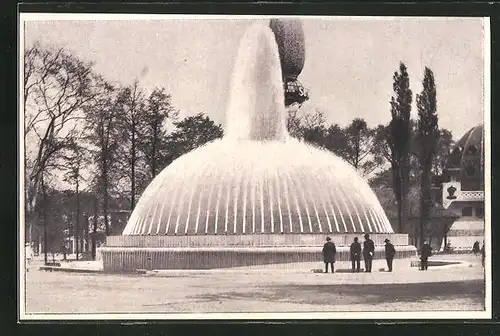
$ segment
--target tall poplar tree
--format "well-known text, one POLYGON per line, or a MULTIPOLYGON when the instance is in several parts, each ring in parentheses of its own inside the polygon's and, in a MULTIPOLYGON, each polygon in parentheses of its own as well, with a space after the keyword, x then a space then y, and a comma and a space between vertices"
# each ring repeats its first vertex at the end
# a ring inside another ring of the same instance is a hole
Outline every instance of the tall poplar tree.
POLYGON ((431 195, 432 175, 433 162, 436 154, 436 149, 440 133, 438 126, 437 106, 436 89, 433 72, 427 67, 425 67, 421 93, 416 95, 416 99, 418 114, 417 135, 419 168, 420 172, 420 243, 424 242, 424 235, 433 203, 431 195))
MULTIPOLYGON (((119 95, 116 91, 109 83, 102 81, 99 87, 99 95, 95 98, 91 108, 87 109, 86 114, 86 126, 89 131, 87 135, 87 142, 91 147, 91 159, 95 164, 95 168, 92 174, 94 185, 94 190, 98 196, 95 205, 97 214, 100 206, 100 212, 104 218, 106 235, 111 234, 109 219, 108 221, 110 193, 113 183, 116 179, 116 173, 118 162, 118 153, 120 146, 120 137, 121 131, 118 116, 121 110, 120 108, 119 95)), ((92 236, 92 254, 95 258, 95 234, 97 231, 97 222, 94 222, 94 233, 92 236)))
POLYGON ((409 180, 409 169, 410 153, 411 135, 410 118, 412 99, 412 92, 410 88, 409 76, 405 64, 400 61, 399 68, 399 72, 395 72, 393 76, 393 89, 394 93, 390 102, 392 118, 387 128, 386 140, 389 147, 390 155, 389 160, 391 164, 393 183, 393 189, 397 203, 398 211, 398 231, 402 233, 406 215, 406 208, 409 180))

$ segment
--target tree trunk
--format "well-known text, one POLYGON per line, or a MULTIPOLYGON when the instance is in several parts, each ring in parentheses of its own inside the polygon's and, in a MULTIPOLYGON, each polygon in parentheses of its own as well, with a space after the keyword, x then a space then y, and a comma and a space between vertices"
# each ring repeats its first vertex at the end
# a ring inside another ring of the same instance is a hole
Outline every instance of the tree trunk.
POLYGON ((400 198, 397 202, 398 221, 398 233, 402 233, 402 199, 400 198))
POLYGON ((77 201, 76 208, 76 229, 75 233, 76 247, 76 260, 79 260, 79 256, 80 238, 80 207, 79 186, 79 179, 77 175, 76 182, 76 203, 77 201))
POLYGON ((354 167, 356 170, 357 171, 359 167, 360 148, 360 139, 358 134, 356 137, 355 149, 354 166, 354 167))
POLYGON ((103 212, 106 236, 110 235, 110 231, 108 219, 108 195, 108 172, 107 157, 108 153, 106 153, 103 165, 103 212))
POLYGON ((86 209, 86 211, 82 214, 84 221, 83 243, 85 250, 85 251, 88 256, 89 248, 89 230, 88 209, 86 209))
POLYGON ((444 225, 444 230, 443 235, 444 245, 443 250, 446 251, 448 242, 447 239, 447 235, 449 228, 447 224, 444 225))
POLYGON ((136 154, 135 133, 135 124, 133 121, 132 125, 131 146, 131 210, 133 210, 135 206, 135 176, 136 154))
POLYGON ((151 148, 151 178, 153 179, 156 175, 156 153, 157 133, 158 133, 156 125, 154 125, 153 130, 153 134, 151 148))
POLYGON ((104 218, 105 230, 106 236, 110 235, 110 227, 108 217, 108 198, 107 183, 106 186, 104 193, 103 202, 103 214, 104 218))
POLYGON ((418 239, 417 239, 419 235, 418 226, 416 225, 412 225, 414 226, 413 230, 414 242, 414 246, 418 249, 419 247, 418 243, 418 239))
POLYGON ((402 176, 401 165, 398 169, 399 178, 399 187, 400 191, 398 203, 398 217, 399 233, 403 233, 403 225, 404 209, 405 203, 404 205, 405 195, 404 197, 403 182, 402 176))
POLYGON ((420 201, 420 238, 423 243, 424 237, 426 227, 428 223, 429 217, 430 203, 429 205, 430 197, 430 178, 428 170, 423 169, 421 176, 420 186, 421 190, 420 196, 421 194, 420 201))
POLYGON ((96 237, 98 221, 98 204, 97 196, 94 196, 93 203, 94 208, 93 211, 94 215, 93 222, 93 228, 91 236, 91 252, 92 260, 96 260, 96 237))
POLYGON ((48 243, 47 222, 47 198, 43 175, 42 177, 41 182, 43 198, 42 214, 43 226, 44 229, 43 234, 43 238, 44 258, 44 264, 48 264, 48 243))

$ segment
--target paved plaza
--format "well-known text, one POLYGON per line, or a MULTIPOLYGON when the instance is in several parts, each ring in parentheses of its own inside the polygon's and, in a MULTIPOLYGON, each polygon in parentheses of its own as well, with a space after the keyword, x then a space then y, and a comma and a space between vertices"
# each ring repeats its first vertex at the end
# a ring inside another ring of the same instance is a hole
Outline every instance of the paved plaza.
POLYGON ((266 268, 246 268, 198 271, 164 271, 156 273, 123 275, 111 274, 86 274, 40 271, 41 261, 34 261, 26 277, 26 313, 131 313, 158 312, 162 313, 249 312, 303 312, 326 311, 394 311, 439 310, 484 310, 484 300, 485 282, 479 258, 467 255, 441 257, 446 260, 465 260, 464 264, 430 268, 426 273, 415 268, 397 269, 392 273, 377 271, 384 266, 384 261, 375 261, 373 273, 313 273, 310 268, 320 268, 323 264, 296 264, 294 269, 266 268))

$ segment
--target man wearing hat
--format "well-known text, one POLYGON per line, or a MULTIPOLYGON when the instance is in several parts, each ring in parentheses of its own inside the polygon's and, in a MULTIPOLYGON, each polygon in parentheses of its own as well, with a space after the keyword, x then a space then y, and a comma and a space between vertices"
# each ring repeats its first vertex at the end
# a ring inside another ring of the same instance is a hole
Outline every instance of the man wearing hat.
POLYGON ((390 240, 386 238, 385 241, 385 256, 388 267, 388 271, 391 272, 392 272, 393 259, 394 259, 395 253, 396 252, 393 244, 389 242, 391 241, 390 240))
POLYGON ((33 250, 30 243, 26 243, 25 246, 25 250, 26 266, 26 270, 29 271, 29 267, 32 259, 33 259, 33 254, 34 256, 33 250))
POLYGON ((365 240, 363 244, 363 256, 365 264, 365 272, 371 272, 372 266, 372 262, 375 248, 374 246, 374 242, 369 238, 369 234, 365 234, 364 236, 365 240))
POLYGON ((359 272, 360 270, 361 247, 361 246, 358 241, 358 237, 354 237, 354 240, 350 247, 350 254, 352 265, 352 271, 355 272, 359 272))
POLYGON ((424 241, 424 243, 422 247, 421 248, 421 270, 427 270, 428 268, 428 259, 432 254, 432 249, 430 245, 429 245, 427 241, 424 241))
POLYGON ((332 242, 330 237, 327 237, 326 240, 327 241, 324 245, 323 250, 322 249, 324 259, 325 267, 325 273, 328 273, 328 264, 330 264, 332 273, 334 273, 334 267, 336 251, 336 247, 334 243, 332 242))

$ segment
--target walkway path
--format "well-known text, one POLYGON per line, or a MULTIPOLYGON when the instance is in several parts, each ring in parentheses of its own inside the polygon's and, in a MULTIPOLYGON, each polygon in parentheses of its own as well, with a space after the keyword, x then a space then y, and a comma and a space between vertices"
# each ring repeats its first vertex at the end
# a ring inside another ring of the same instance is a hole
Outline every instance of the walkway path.
MULTIPOLYGON (((484 280, 479 258, 462 255, 460 259, 467 259, 467 264, 457 267, 442 268, 438 267, 425 272, 413 268, 397 269, 393 272, 319 274, 310 272, 308 268, 291 270, 273 269, 249 269, 214 271, 188 271, 151 273, 143 275, 82 274, 40 271, 34 266, 26 275, 26 312, 51 313, 187 312, 231 312, 366 311, 459 310, 484 310, 484 280)), ((374 265, 375 270, 381 265, 374 265)))

